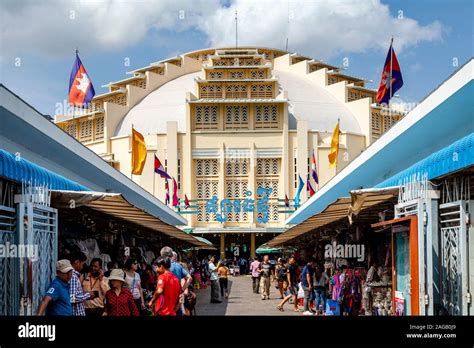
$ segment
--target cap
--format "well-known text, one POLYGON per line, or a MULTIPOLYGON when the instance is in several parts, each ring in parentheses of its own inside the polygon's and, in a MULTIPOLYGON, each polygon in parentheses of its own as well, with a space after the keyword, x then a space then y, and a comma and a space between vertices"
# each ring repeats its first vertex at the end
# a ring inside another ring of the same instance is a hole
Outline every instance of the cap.
POLYGON ((65 259, 63 259, 56 262, 56 271, 58 271, 62 273, 66 273, 74 269, 71 264, 69 260, 65 259))

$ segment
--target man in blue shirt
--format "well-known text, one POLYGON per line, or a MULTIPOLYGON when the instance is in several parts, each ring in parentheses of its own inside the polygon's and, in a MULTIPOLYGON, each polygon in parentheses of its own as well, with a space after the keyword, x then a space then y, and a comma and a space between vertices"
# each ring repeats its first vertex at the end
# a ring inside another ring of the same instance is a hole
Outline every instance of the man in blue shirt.
POLYGON ((68 284, 72 276, 73 268, 69 260, 66 259, 60 260, 56 263, 56 271, 57 275, 50 285, 39 307, 37 315, 41 316, 46 312, 46 316, 72 316, 72 304, 71 306, 68 284))
POLYGON ((177 253, 172 250, 171 248, 166 246, 161 249, 160 254, 163 257, 168 257, 171 261, 171 266, 169 271, 175 275, 180 281, 184 294, 187 296, 188 288, 192 281, 192 277, 177 261, 177 253))
POLYGON ((303 304, 304 306, 304 310, 303 315, 311 315, 315 314, 310 310, 310 302, 313 297, 312 295, 313 291, 313 278, 315 270, 314 269, 316 262, 315 258, 310 258, 307 264, 304 268, 301 275, 301 284, 304 291, 304 300, 303 304))
MULTIPOLYGON (((171 261, 171 266, 169 270, 172 273, 177 277, 180 282, 183 293, 180 296, 180 302, 184 304, 184 296, 188 295, 189 291, 188 289, 192 281, 192 277, 177 261, 177 253, 172 250, 172 248, 166 246, 161 249, 160 254, 163 257, 168 257, 171 261)), ((177 314, 180 315, 182 311, 180 309, 177 314)))

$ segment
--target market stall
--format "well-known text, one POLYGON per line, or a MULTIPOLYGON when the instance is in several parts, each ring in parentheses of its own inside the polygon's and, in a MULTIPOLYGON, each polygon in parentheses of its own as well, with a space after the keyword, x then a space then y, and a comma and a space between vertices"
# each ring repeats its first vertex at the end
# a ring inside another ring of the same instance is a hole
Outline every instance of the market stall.
POLYGON ((158 218, 131 204, 120 194, 96 192, 53 191, 51 193, 51 205, 58 209, 60 221, 59 228, 59 255, 67 254, 74 250, 79 250, 85 253, 89 261, 95 257, 101 258, 105 266, 111 260, 121 264, 129 257, 151 263, 159 254, 159 250, 164 246, 170 246, 175 250, 180 250, 191 247, 208 248, 208 244, 175 227, 163 222, 158 218))

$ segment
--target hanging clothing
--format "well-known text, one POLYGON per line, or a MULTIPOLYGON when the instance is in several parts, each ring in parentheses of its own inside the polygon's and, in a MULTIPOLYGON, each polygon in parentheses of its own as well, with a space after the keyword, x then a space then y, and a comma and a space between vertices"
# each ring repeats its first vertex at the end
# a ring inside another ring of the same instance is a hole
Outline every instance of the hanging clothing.
POLYGON ((331 279, 331 283, 333 287, 332 290, 332 300, 337 301, 341 303, 343 299, 343 289, 345 281, 345 276, 342 272, 341 274, 335 274, 331 279))
POLYGON ((359 276, 354 274, 350 276, 349 282, 348 301, 349 313, 353 315, 357 315, 360 309, 361 299, 362 299, 361 288, 361 281, 359 276))

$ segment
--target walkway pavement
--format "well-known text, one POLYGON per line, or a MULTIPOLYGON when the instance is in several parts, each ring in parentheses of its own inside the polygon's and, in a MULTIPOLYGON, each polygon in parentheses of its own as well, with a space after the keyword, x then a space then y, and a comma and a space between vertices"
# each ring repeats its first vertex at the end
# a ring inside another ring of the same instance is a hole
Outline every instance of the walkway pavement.
POLYGON ((252 288, 252 280, 250 275, 229 277, 229 299, 223 299, 223 303, 210 303, 210 286, 205 289, 196 290, 197 296, 196 315, 200 316, 213 315, 288 315, 294 316, 302 314, 294 312, 292 304, 286 303, 284 307, 285 311, 281 312, 276 309, 276 307, 280 301, 280 295, 273 282, 270 291, 270 300, 261 300, 260 294, 253 293, 252 288))

